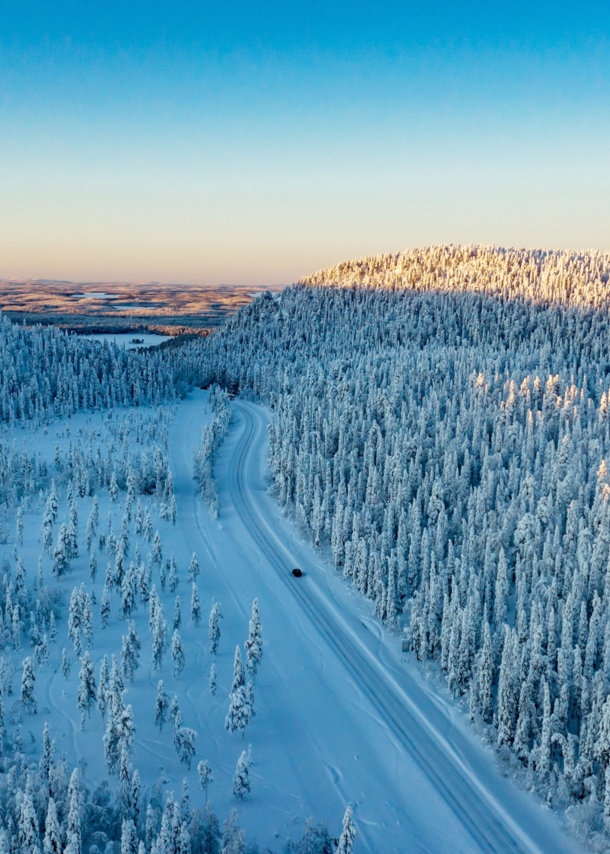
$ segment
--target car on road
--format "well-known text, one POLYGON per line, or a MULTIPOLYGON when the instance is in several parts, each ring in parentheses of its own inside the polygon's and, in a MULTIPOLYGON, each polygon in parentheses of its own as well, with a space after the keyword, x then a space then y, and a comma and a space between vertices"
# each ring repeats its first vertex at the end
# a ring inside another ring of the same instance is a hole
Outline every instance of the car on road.
POLYGON ((302 577, 303 573, 301 569, 299 568, 295 568, 293 569, 292 570, 292 574, 293 576, 298 578, 302 577))

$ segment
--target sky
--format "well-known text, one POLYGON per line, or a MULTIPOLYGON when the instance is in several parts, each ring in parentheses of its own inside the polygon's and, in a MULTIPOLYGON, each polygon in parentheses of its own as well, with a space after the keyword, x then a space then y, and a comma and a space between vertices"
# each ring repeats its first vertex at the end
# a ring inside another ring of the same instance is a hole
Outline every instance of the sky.
POLYGON ((343 259, 437 243, 481 243, 508 246, 610 250, 610 5, 606 2, 494 2, 358 0, 163 2, 156 0, 0 0, 0 278, 247 284, 283 284, 343 259))

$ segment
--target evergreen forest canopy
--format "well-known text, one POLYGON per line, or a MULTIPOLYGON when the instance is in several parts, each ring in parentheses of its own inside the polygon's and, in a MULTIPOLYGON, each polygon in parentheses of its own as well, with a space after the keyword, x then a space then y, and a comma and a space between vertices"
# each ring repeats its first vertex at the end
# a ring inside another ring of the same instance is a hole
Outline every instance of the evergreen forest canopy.
POLYGON ((582 252, 509 249, 481 246, 462 246, 442 245, 406 251, 402 253, 376 256, 341 263, 301 279, 300 285, 330 285, 342 287, 363 286, 368 288, 431 291, 471 292, 510 299, 520 298, 579 308, 609 309, 610 305, 608 286, 610 274, 610 254, 593 251, 582 252))
POLYGON ((376 614, 392 628, 404 626, 417 659, 437 661, 453 694, 467 700, 470 716, 552 805, 567 807, 571 824, 600 839, 610 828, 610 480, 607 464, 610 447, 610 322, 608 311, 610 256, 597 253, 546 252, 468 247, 436 247, 342 264, 311 276, 276 297, 265 295, 243 309, 210 339, 204 355, 206 380, 251 393, 270 404, 275 414, 270 435, 270 462, 278 498, 317 545, 329 545, 335 566, 375 605, 376 614))
MULTIPOLYGON (((278 500, 317 546, 329 548, 335 566, 373 606, 391 630, 405 631, 415 656, 443 672, 450 691, 466 704, 473 722, 550 805, 566 808, 571 825, 604 847, 610 830, 610 377, 609 254, 444 246, 348 262, 317 273, 277 295, 265 294, 246 306, 207 339, 140 353, 99 345, 53 330, 0 323, 0 420, 9 425, 28 420, 41 423, 82 410, 167 403, 184 395, 190 386, 216 383, 228 391, 245 393, 271 406, 270 464, 278 500)), ((44 466, 3 445, 0 503, 12 506, 50 480, 44 466)), ((196 461, 196 474, 209 504, 218 506, 211 474, 215 451, 228 423, 224 397, 218 396, 218 410, 196 461)), ((104 459, 89 459, 83 447, 77 480, 83 489, 108 479, 110 468, 104 459)), ((28 768, 5 756, 13 789, 26 792, 28 768)), ((17 828, 27 796, 19 803, 2 789, 3 812, 17 828)), ((69 813, 68 777, 65 769, 65 812, 69 813)))

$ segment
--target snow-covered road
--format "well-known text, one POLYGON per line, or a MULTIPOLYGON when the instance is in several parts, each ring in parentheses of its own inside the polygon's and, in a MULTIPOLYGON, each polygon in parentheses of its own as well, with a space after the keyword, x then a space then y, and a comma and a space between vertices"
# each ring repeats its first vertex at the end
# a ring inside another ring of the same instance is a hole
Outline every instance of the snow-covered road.
POLYGON ((260 597, 266 652, 256 686, 257 715, 247 734, 257 756, 251 804, 244 804, 243 819, 263 842, 272 824, 281 837, 294 822, 311 815, 337 828, 346 803, 352 801, 359 832, 357 852, 574 852, 555 816, 501 775, 492 753, 481 746, 455 707, 424 680, 412 664, 401 661, 398 643, 373 618, 370 604, 354 594, 281 515, 266 489, 267 414, 259 407, 239 401, 234 404, 234 422, 216 465, 221 497, 220 525, 212 521, 193 491, 189 461, 201 420, 196 416, 203 399, 198 394, 179 407, 178 424, 170 437, 177 495, 181 495, 180 524, 187 546, 207 554, 210 589, 223 602, 227 625, 246 618, 253 595, 260 597), (289 574, 292 566, 300 566, 306 575, 298 581, 289 574))

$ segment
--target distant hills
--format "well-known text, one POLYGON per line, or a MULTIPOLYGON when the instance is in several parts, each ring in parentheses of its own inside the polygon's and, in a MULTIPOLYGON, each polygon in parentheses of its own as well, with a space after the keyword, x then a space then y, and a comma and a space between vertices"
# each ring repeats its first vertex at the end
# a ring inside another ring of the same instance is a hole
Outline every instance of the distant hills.
POLYGON ((74 331, 103 332, 129 332, 144 329, 173 335, 185 332, 203 333, 219 324, 223 318, 249 302, 255 294, 269 288, 258 286, 196 285, 125 282, 77 282, 42 280, 13 280, 0 280, 0 309, 14 320, 50 324, 74 331))

